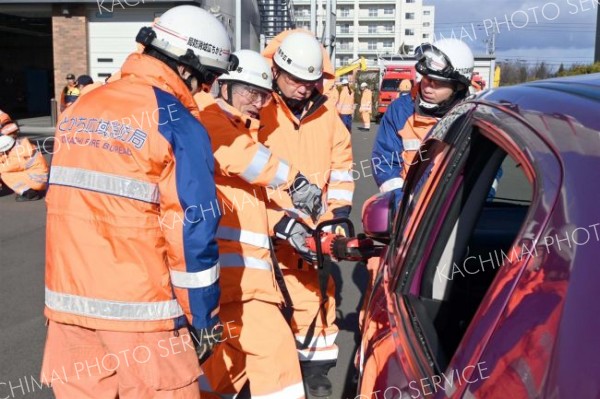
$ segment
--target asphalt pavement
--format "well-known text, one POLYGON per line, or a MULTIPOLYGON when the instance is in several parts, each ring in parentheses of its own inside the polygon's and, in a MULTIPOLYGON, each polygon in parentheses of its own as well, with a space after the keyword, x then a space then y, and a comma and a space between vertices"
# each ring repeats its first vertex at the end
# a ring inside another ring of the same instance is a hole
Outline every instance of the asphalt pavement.
MULTIPOLYGON (((0 194, 0 296, 0 399, 10 398, 41 399, 53 398, 51 390, 40 386, 40 372, 46 329, 43 315, 44 297, 45 215, 45 202, 41 201, 17 203, 14 199, 14 194, 4 189, 0 194)), ((328 373, 335 387, 331 399, 355 399, 353 362, 358 326, 358 310, 368 275, 361 264, 342 262, 332 269, 338 289, 337 293, 338 323, 340 330, 337 340, 340 349, 338 365, 328 373)), ((352 137, 355 167, 353 173, 356 185, 353 204, 352 219, 358 232, 361 232, 360 216, 363 202, 377 191, 368 161, 377 125, 372 125, 370 132, 359 131, 355 122, 352 137)), ((45 121, 31 123, 23 131, 32 141, 43 144, 51 151, 51 130, 44 126, 45 121)))

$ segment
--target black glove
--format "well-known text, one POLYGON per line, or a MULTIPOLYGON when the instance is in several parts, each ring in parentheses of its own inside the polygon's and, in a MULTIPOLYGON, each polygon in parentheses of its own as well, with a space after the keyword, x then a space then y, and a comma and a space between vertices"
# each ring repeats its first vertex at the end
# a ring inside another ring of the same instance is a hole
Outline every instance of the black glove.
POLYGON ((309 215, 314 222, 316 222, 321 213, 323 207, 322 200, 322 190, 317 185, 309 183, 308 179, 300 173, 298 173, 295 178, 293 183, 288 190, 287 190, 292 200, 292 202, 295 208, 309 215))
POLYGON ((218 343, 222 342, 222 339, 224 327, 220 322, 211 328, 196 329, 194 326, 188 326, 189 331, 193 342, 194 342, 195 348, 200 364, 204 363, 209 356, 213 353, 214 349, 218 343))
POLYGON ((274 230, 276 237, 287 240, 300 256, 308 262, 312 263, 316 261, 316 253, 311 251, 306 244, 306 239, 312 236, 312 229, 305 225, 286 215, 275 225, 274 230))

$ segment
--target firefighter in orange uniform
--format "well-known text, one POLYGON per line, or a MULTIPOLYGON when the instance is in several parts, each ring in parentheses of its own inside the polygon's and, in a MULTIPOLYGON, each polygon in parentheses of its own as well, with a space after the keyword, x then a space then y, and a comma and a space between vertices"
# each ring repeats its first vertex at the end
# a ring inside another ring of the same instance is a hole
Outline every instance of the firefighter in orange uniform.
POLYGON ((202 213, 200 209, 216 201, 213 158, 210 141, 192 97, 206 78, 206 73, 219 74, 235 68, 227 32, 218 20, 201 8, 185 4, 164 12, 153 28, 141 28, 136 40, 146 46, 143 54, 132 53, 122 66, 120 79, 89 92, 65 111, 57 124, 55 148, 49 180, 46 259, 45 315, 49 321, 42 371, 42 381, 51 385, 56 398, 189 398, 200 399, 197 380, 201 372, 200 365, 221 339, 223 330, 219 320, 219 269, 217 243, 215 238, 219 217, 202 213))
POLYGON ((373 95, 372 90, 368 88, 368 84, 364 81, 360 86, 361 91, 362 91, 359 110, 362 118, 363 126, 358 128, 361 130, 370 130, 371 119, 372 111, 372 103, 373 95))
POLYGON ((355 103, 354 98, 354 91, 350 87, 348 79, 344 78, 341 82, 341 90, 339 95, 339 99, 337 103, 337 109, 344 124, 350 133, 352 132, 352 122, 354 111, 354 107, 355 103))
POLYGON ((252 397, 303 398, 304 393, 294 337, 280 310, 282 296, 277 284, 272 258, 266 207, 269 202, 265 187, 280 187, 291 192, 292 200, 301 208, 312 214, 312 208, 303 206, 307 202, 319 207, 314 213, 320 212, 321 190, 315 185, 308 185, 308 180, 291 165, 275 157, 266 147, 258 143, 259 112, 272 98, 272 79, 270 66, 260 54, 249 50, 241 50, 235 53, 239 60, 238 69, 219 78, 220 95, 215 102, 219 109, 205 109, 199 116, 210 134, 216 163, 216 184, 222 218, 217 233, 220 255, 222 295, 220 309, 221 318, 237 333, 221 344, 202 367, 205 373, 201 380, 202 391, 231 396, 248 389, 252 397))
MULTIPOLYGON (((309 33, 297 31, 289 34, 279 42, 273 41, 262 53, 272 55, 274 84, 273 101, 261 111, 261 121, 265 126, 259 133, 259 140, 276 155, 302 167, 302 172, 314 183, 322 188, 327 211, 317 222, 350 215, 354 185, 351 175, 352 155, 350 136, 332 103, 316 89, 323 76, 323 49, 316 39, 309 33)), ((314 254, 306 247, 305 239, 310 235, 314 222, 305 215, 295 215, 303 220, 294 219, 291 204, 285 204, 285 196, 274 194, 270 199, 282 200, 281 210, 269 210, 269 221, 277 238, 276 257, 284 273, 286 286, 293 304, 291 324, 295 336, 304 379, 310 394, 314 396, 326 396, 331 394, 332 386, 327 376, 328 370, 336 364, 338 349, 334 342, 338 331, 335 321, 334 281, 329 277, 323 286, 319 286, 319 272, 313 268, 314 254)), ((343 232, 345 226, 337 226, 336 231, 343 232)))
POLYGON ((42 199, 47 186, 48 172, 48 167, 46 161, 41 153, 24 137, 18 137, 19 129, 16 123, 12 121, 9 115, 0 110, 0 189, 4 184, 14 191, 16 195, 15 200, 19 202, 37 200, 42 199))

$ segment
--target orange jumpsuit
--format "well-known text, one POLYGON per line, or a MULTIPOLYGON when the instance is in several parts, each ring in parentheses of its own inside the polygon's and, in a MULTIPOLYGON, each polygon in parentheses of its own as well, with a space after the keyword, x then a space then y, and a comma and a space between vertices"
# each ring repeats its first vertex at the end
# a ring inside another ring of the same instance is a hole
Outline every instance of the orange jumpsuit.
POLYGON ((245 383, 249 382, 251 395, 255 397, 303 398, 304 394, 299 364, 295 351, 294 337, 285 320, 279 307, 282 297, 275 279, 271 257, 266 205, 268 201, 265 186, 288 187, 292 184, 298 171, 290 165, 272 155, 268 149, 258 142, 259 121, 244 115, 221 99, 216 99, 216 105, 220 108, 202 110, 200 117, 210 135, 216 162, 215 176, 219 205, 214 210, 222 215, 217 234, 220 255, 222 295, 220 309, 221 317, 235 333, 228 336, 202 366, 205 375, 201 379, 202 391, 228 395, 239 393, 245 383))
POLYGON ((360 111, 363 123, 363 127, 366 129, 370 129, 371 118, 372 110, 372 92, 369 88, 365 88, 362 93, 359 111, 360 111))
POLYGON ((220 216, 203 211, 217 200, 214 178, 214 160, 208 135, 198 119, 199 113, 191 94, 179 76, 163 63, 147 55, 131 54, 123 65, 121 79, 89 92, 65 111, 57 123, 55 147, 49 182, 47 227, 45 316, 50 320, 42 370, 46 380, 64 366, 68 383, 51 383, 57 398, 200 398, 197 382, 200 372, 197 356, 185 325, 210 329, 218 323, 220 289, 217 241, 215 237, 220 216), (131 354, 127 363, 121 356, 131 354))
MULTIPOLYGON (((0 185, 5 184, 17 194, 21 195, 24 192, 30 189, 38 191, 45 191, 47 186, 48 168, 46 161, 41 153, 30 143, 28 139, 24 138, 17 138, 15 144, 10 150, 0 153, 0 185)), ((0 110, 0 134, 17 136, 18 132, 18 126, 11 119, 9 115, 0 110)))
MULTIPOLYGON (((288 160, 295 165, 302 165, 302 171, 308 179, 322 189, 327 211, 318 221, 330 220, 335 217, 347 216, 351 208, 354 184, 350 171, 352 167, 352 153, 350 135, 339 117, 334 104, 320 96, 300 120, 294 116, 282 99, 275 93, 272 103, 261 111, 261 122, 265 126, 259 133, 259 141, 280 157, 288 160)), ((317 269, 303 261, 287 242, 279 242, 276 246, 276 255, 285 277, 285 281, 294 305, 292 328, 296 338, 300 361, 326 361, 335 363, 338 353, 338 349, 334 342, 338 331, 335 321, 335 304, 333 279, 329 278, 326 322, 324 322, 320 311, 321 296, 317 269), (306 348, 302 348, 314 320, 316 323, 314 334, 306 348)), ((268 193, 270 199, 280 202, 281 208, 290 210, 292 207, 290 199, 279 193, 268 193)), ((281 210, 269 210, 269 222, 272 228, 284 215, 281 210)), ((310 220, 304 222, 313 225, 310 220)))

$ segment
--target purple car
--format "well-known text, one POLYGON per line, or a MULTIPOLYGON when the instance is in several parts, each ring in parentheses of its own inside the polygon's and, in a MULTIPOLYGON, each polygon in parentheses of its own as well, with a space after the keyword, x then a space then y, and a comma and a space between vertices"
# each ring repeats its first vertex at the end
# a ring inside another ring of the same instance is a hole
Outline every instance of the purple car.
POLYGON ((358 399, 427 398, 555 398, 600 399, 600 74, 533 82, 506 88, 492 89, 458 106, 436 125, 421 148, 424 160, 410 168, 404 194, 398 206, 393 194, 379 195, 368 201, 363 209, 363 226, 366 234, 388 244, 374 275, 362 322, 362 340, 355 360, 360 373, 358 399))

